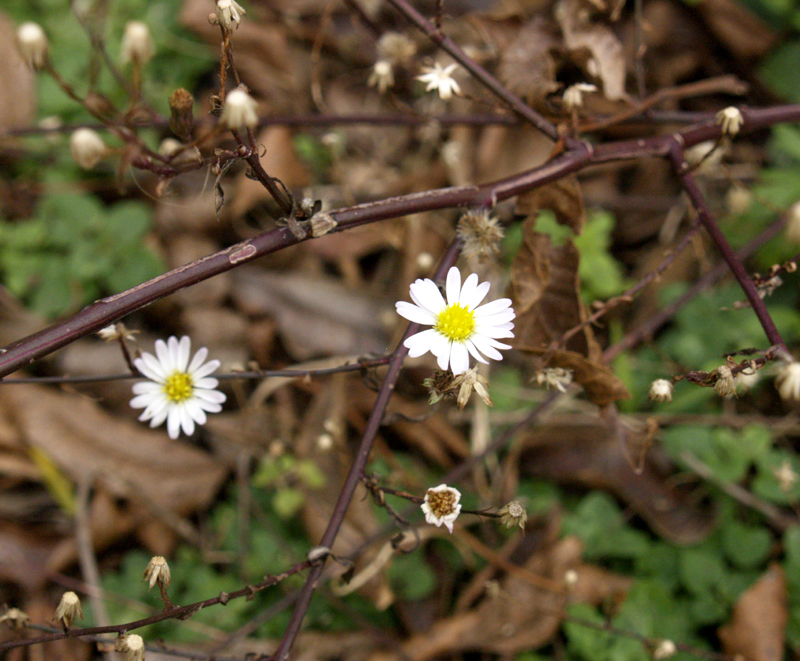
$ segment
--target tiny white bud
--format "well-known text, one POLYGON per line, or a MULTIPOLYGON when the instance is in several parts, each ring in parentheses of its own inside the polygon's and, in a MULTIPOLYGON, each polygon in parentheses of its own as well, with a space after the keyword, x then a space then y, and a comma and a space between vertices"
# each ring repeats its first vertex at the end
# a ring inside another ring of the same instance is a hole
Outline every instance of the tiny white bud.
POLYGON ((718 112, 715 117, 716 124, 721 125, 722 133, 730 137, 734 137, 739 131, 744 122, 744 118, 738 108, 731 106, 718 112))
POLYGON ((153 556, 146 567, 144 574, 144 580, 149 582, 149 590, 157 583, 165 589, 169 587, 171 576, 169 566, 165 558, 161 556, 153 556))
POLYGON ((571 111, 583 106, 583 97, 585 93, 589 93, 597 91, 597 87, 595 85, 584 83, 577 83, 566 88, 563 94, 562 100, 567 111, 571 111))
POLYGON ((55 613, 55 619, 61 623, 65 629, 69 628, 73 620, 77 618, 81 619, 83 616, 80 599, 75 592, 69 591, 63 594, 55 613))
POLYGON ((776 376, 776 386, 782 399, 787 400, 800 400, 800 363, 795 361, 785 363, 776 376))
POLYGON ((395 82, 394 74, 392 64, 386 60, 378 60, 375 64, 367 82, 369 87, 377 87, 379 93, 383 94, 388 89, 394 86, 395 82))
POLYGON ((187 148, 179 141, 173 138, 165 138, 161 143, 158 150, 159 154, 169 159, 171 164, 178 165, 190 163, 197 163, 202 160, 202 156, 197 147, 193 146, 187 148))
POLYGON ((125 26, 121 47, 121 59, 123 63, 132 62, 143 63, 151 59, 154 53, 154 49, 150 32, 148 26, 144 23, 140 21, 129 21, 125 26))
POLYGON ((258 124, 257 105, 255 100, 245 91, 241 89, 235 89, 227 95, 220 120, 222 124, 231 129, 253 128, 258 124))
POLYGON ((569 587, 572 587, 576 585, 579 579, 579 576, 577 571, 573 569, 568 569, 570 570, 565 571, 563 578, 565 585, 569 587))
POLYGON ((665 379, 657 379, 652 382, 649 391, 648 395, 651 400, 657 402, 668 402, 672 401, 673 383, 665 379))
POLYGON ((21 55, 28 65, 35 70, 40 70, 45 67, 48 58, 49 46, 48 40, 43 30, 38 24, 31 22, 26 22, 19 26, 16 34, 17 46, 21 55))
POLYGON ((87 128, 80 128, 73 132, 70 139, 70 149, 73 157, 80 167, 86 170, 90 170, 104 157, 107 152, 107 148, 100 135, 94 130, 87 128))
POLYGON ((653 653, 653 658, 658 661, 668 658, 676 654, 677 650, 675 643, 673 641, 665 639, 659 642, 653 653))

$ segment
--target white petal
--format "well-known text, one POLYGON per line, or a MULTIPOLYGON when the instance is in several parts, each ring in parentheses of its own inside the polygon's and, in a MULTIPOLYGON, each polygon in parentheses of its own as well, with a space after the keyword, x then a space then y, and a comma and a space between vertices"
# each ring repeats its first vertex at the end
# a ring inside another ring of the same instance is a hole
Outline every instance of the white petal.
POLYGON ((151 405, 155 401, 153 396, 150 394, 140 394, 129 401, 129 405, 135 409, 145 408, 151 405))
POLYGON ((441 353, 441 355, 437 355, 437 364, 441 370, 447 370, 448 368, 452 343, 448 342, 446 350, 441 353))
POLYGON ((162 409, 154 413, 150 425, 152 428, 160 426, 166 419, 170 410, 171 410, 169 406, 167 406, 162 409))
POLYGON ((448 338, 437 331, 434 331, 435 335, 431 336, 432 340, 430 349, 431 353, 438 357, 441 355, 445 354, 449 355, 450 345, 450 341, 448 338))
POLYGON ((488 362, 478 351, 471 340, 469 338, 464 342, 470 354, 477 360, 482 363, 488 364, 488 362))
POLYGON ((478 307, 483 299, 484 299, 490 288, 490 282, 484 282, 477 286, 470 294, 469 298, 465 297, 462 289, 461 303, 473 311, 478 307))
POLYGON ((515 318, 515 314, 510 310, 494 314, 491 315, 475 316, 476 325, 491 325, 496 326, 511 322, 515 318))
POLYGON ((212 390, 216 388, 219 384, 218 379, 211 377, 207 377, 193 383, 195 393, 199 390, 212 390))
POLYGON ((155 342, 155 346, 156 356, 160 365, 166 374, 174 372, 174 361, 171 356, 170 348, 175 337, 170 337, 169 342, 170 347, 164 341, 160 339, 155 342))
POLYGON ((209 374, 213 373, 217 369, 221 366, 221 361, 215 359, 210 361, 201 367, 200 367, 195 370, 190 372, 193 378, 197 381, 201 380, 209 374))
POLYGON ((437 322, 435 315, 429 311, 416 305, 401 301, 396 303, 396 310, 399 315, 412 322, 427 325, 433 325, 437 322))
POLYGON ((468 302, 473 296, 478 286, 478 275, 472 272, 466 279, 460 289, 459 298, 457 302, 463 306, 469 307, 468 302))
MULTIPOLYGON (((194 392, 194 398, 203 402, 208 402, 217 405, 225 402, 227 398, 225 394, 219 391, 213 390, 198 390, 194 392)), ((206 408, 206 410, 212 410, 207 408, 206 408)))
POLYGON ((143 352, 140 358, 134 360, 134 364, 144 376, 154 381, 162 383, 166 380, 167 374, 159 361, 151 353, 143 352))
POLYGON ((413 358, 420 356, 431 350, 432 345, 435 341, 435 336, 439 336, 438 332, 432 329, 429 329, 411 336, 405 340, 404 344, 409 350, 409 356, 413 358))
POLYGON ((163 391, 163 385, 152 381, 141 381, 133 384, 132 391, 135 395, 157 395, 163 391))
POLYGON ((195 422, 190 413, 189 408, 185 404, 177 408, 180 416, 181 426, 184 432, 187 436, 191 436, 195 430, 195 422))
POLYGON ((167 417, 167 428, 169 437, 174 440, 178 438, 180 433, 181 418, 179 408, 177 407, 171 407, 167 417))
POLYGON ((450 306, 458 303, 461 291, 461 277, 460 272, 457 267, 453 266, 448 272, 446 282, 447 305, 450 306))
POLYGON ((476 327, 475 332, 476 335, 481 335, 485 337, 496 338, 510 338, 515 336, 510 329, 506 328, 504 324, 500 326, 480 326, 476 327))
POLYGON ((494 360, 502 360, 502 355, 490 344, 491 340, 479 335, 474 335, 470 338, 475 346, 475 348, 483 354, 494 360))
POLYGON ((492 301, 481 306, 476 309, 475 312, 476 317, 491 315, 504 311, 511 306, 511 300, 507 298, 503 298, 492 301))
POLYGON ((207 421, 207 415, 199 401, 187 401, 185 405, 190 416, 198 425, 204 425, 207 421))
POLYGON ((205 347, 201 347, 194 356, 186 371, 194 376, 198 378, 195 373, 203 364, 208 354, 208 349, 205 347))
POLYGON ((176 365, 176 371, 186 372, 189 360, 191 349, 191 342, 189 336, 183 336, 177 344, 176 365))
POLYGON ((454 375, 458 375, 466 371, 469 367, 469 354, 466 345, 462 342, 453 342, 450 357, 450 368, 454 375))
POLYGON ((437 286, 429 279, 418 280, 410 286, 410 295, 413 301, 420 307, 430 312, 434 315, 438 314, 445 306, 445 302, 443 297, 437 286))

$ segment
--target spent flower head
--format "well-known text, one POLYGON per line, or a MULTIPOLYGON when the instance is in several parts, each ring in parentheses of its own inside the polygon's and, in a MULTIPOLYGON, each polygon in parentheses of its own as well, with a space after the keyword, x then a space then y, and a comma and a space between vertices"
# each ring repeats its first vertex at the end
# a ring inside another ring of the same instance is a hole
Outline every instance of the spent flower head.
POLYGON ((719 396, 724 397, 736 394, 736 385, 730 367, 723 365, 714 370, 711 374, 716 374, 717 380, 714 386, 715 391, 719 396))
POLYGON ((673 383, 671 381, 664 379, 656 379, 651 383, 648 395, 651 400, 657 402, 672 402, 673 383))
POLYGON ((566 394, 566 387, 572 383, 573 379, 573 370, 564 368, 557 367, 555 368, 544 368, 537 371, 535 375, 534 379, 538 385, 544 385, 548 390, 554 388, 566 394))
POLYGON ((457 404, 462 411, 468 402, 473 390, 477 393, 487 406, 494 406, 488 392, 488 380, 484 377, 478 374, 479 365, 474 366, 454 378, 452 384, 453 388, 458 388, 457 404))
POLYGON ((677 648, 674 642, 668 639, 660 640, 653 652, 653 657, 656 661, 660 661, 674 656, 677 652, 677 648))
POLYGON ((129 21, 125 26, 122 40, 120 57, 123 63, 131 62, 135 62, 139 64, 146 62, 152 58, 155 52, 149 28, 144 22, 138 21, 129 21))
POLYGON ((108 342, 116 341, 122 339, 130 341, 135 341, 135 335, 141 331, 128 329, 122 322, 117 322, 97 331, 97 335, 102 339, 108 342))
POLYGON ((467 277, 462 286, 461 275, 457 267, 450 267, 446 281, 447 302, 434 282, 429 279, 418 279, 410 287, 410 295, 415 304, 402 301, 396 303, 396 311, 409 321, 433 327, 405 339, 405 344, 411 357, 421 356, 429 351, 436 357, 440 369, 445 370, 449 367, 456 377, 469 369, 470 355, 481 363, 488 363, 483 354, 494 360, 503 360, 499 350, 512 348, 497 339, 513 337, 512 329, 515 316, 510 299, 502 298, 480 306, 490 287, 488 282, 478 284, 478 276, 474 273, 467 277))
POLYGON ((30 623, 30 617, 23 611, 17 608, 10 608, 5 604, 5 612, 0 617, 0 623, 5 623, 10 628, 17 630, 24 628, 30 623))
POLYGON ((493 217, 489 210, 481 208, 467 211, 458 221, 456 232, 458 237, 463 241, 464 245, 462 253, 466 258, 477 257, 480 263, 491 257, 495 257, 500 251, 500 243, 504 236, 504 231, 497 218, 493 217))
POLYGON ((73 157, 81 168, 87 170, 91 170, 106 154, 108 150, 101 136, 95 130, 88 128, 79 128, 73 132, 70 138, 70 150, 73 157))
POLYGON ((452 76, 453 71, 459 66, 455 63, 451 64, 446 67, 442 67, 438 62, 434 62, 434 67, 423 67, 423 74, 416 76, 416 79, 426 84, 426 92, 437 90, 441 99, 448 100, 455 94, 460 96, 461 92, 460 86, 452 76))
POLYGON ((116 638, 114 647, 115 651, 124 653, 126 661, 143 661, 145 652, 145 645, 142 637, 136 634, 121 634, 116 638))
POLYGON ((427 491, 421 508, 425 515, 426 522, 440 527, 443 523, 451 534, 453 531, 453 523, 459 515, 462 505, 459 503, 461 495, 457 489, 449 487, 445 484, 442 484, 427 491))
POLYGON ((235 130, 243 128, 255 128, 258 122, 257 107, 257 103, 244 89, 238 88, 233 90, 226 96, 224 105, 220 119, 221 123, 227 127, 235 130))
POLYGON ((170 568, 165 558, 161 556, 153 556, 146 567, 144 574, 144 580, 149 582, 149 590, 157 583, 160 587, 165 589, 169 587, 171 580, 170 568))
POLYGON ((566 88, 562 96, 562 99, 565 107, 569 112, 583 106, 583 98, 584 94, 594 92, 598 89, 595 85, 586 83, 577 83, 566 88))
POLYGON ((18 27, 16 34, 16 39, 18 51, 27 64, 34 70, 41 70, 46 66, 49 52, 49 44, 45 33, 41 27, 37 23, 31 22, 25 22, 18 27))
POLYGON ((63 594, 55 613, 55 619, 61 623, 65 629, 68 629, 74 619, 82 619, 83 615, 80 600, 78 596, 75 592, 69 591, 63 594))
POLYGON ((139 421, 150 421, 150 427, 160 426, 166 419, 169 438, 177 439, 181 430, 188 436, 195 431, 195 424, 204 425, 207 419, 206 412, 218 413, 227 396, 217 390, 218 380, 209 376, 221 365, 219 360, 205 361, 209 351, 203 346, 189 362, 191 343, 189 337, 184 336, 179 340, 172 335, 166 344, 162 339, 155 342, 156 355, 145 352, 133 361, 136 368, 149 380, 137 382, 133 387, 134 398, 130 402, 131 407, 144 409, 139 421))
POLYGON ((215 17, 215 22, 225 28, 226 30, 231 31, 238 26, 241 21, 241 17, 246 14, 245 9, 234 0, 216 0, 215 17))
POLYGON ((501 523, 505 524, 507 528, 517 525, 524 530, 528 517, 525 509, 520 502, 515 500, 508 503, 497 512, 500 515, 501 523))

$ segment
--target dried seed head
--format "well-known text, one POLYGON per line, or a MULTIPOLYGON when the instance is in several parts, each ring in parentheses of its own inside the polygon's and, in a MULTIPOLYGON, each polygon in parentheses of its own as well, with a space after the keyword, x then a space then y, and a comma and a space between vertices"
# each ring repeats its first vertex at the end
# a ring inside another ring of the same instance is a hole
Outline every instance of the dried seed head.
POLYGON ((570 112, 583 106, 583 95, 586 93, 596 92, 598 88, 594 85, 585 83, 578 83, 568 87, 564 92, 562 96, 562 99, 565 109, 570 112))
POLYGON ((458 388, 457 404, 460 409, 464 409, 474 389, 478 394, 487 406, 494 406, 487 389, 488 381, 485 377, 478 374, 478 364, 474 367, 467 370, 453 379, 451 388, 458 388))
POLYGON ((87 128, 80 128, 73 132, 70 141, 70 149, 73 157, 80 167, 86 170, 90 170, 104 157, 107 152, 107 148, 100 135, 94 130, 87 128))
POLYGON ((17 28, 16 37, 17 47, 20 54, 27 64, 32 68, 37 71, 42 69, 46 66, 49 52, 49 45, 48 40, 43 30, 38 24, 31 22, 25 22, 17 28))
POLYGON ((735 394, 736 390, 735 384, 731 370, 727 365, 722 365, 712 372, 718 377, 714 387, 715 391, 719 396, 723 397, 735 394))
POLYGON ((144 580, 149 582, 149 589, 151 589, 157 582, 161 588, 166 589, 170 586, 171 576, 169 566, 165 558, 161 556, 153 556, 149 562, 144 572, 144 580))
POLYGON ((744 122, 743 116, 738 108, 731 106, 718 112, 715 117, 716 123, 721 126, 722 133, 732 138, 737 134, 744 122))
POLYGON ((154 54, 154 48, 149 28, 146 24, 140 21, 129 21, 125 26, 122 40, 120 57, 123 63, 132 62, 143 64, 152 58, 154 54))
POLYGON ((780 369, 775 379, 776 386, 782 399, 787 400, 800 400, 800 362, 792 361, 785 363, 780 369))
POLYGON ((566 387, 572 383, 573 377, 573 370, 562 368, 543 368, 537 372, 534 378, 538 385, 543 385, 548 389, 554 388, 566 394, 566 387))
POLYGON ((528 517, 525 509, 520 502, 515 500, 510 502, 500 509, 498 513, 501 515, 501 523, 505 524, 507 528, 517 525, 523 530, 524 530, 528 517))
POLYGON ((135 335, 141 331, 135 330, 129 330, 121 321, 104 328, 97 332, 97 335, 102 339, 109 342, 118 340, 122 338, 132 341, 135 341, 135 335))
POLYGON ((322 212, 318 212, 310 218, 311 229, 313 238, 317 238, 325 235, 337 227, 338 223, 330 214, 322 212))
POLYGON ((226 30, 231 31, 239 25, 242 15, 246 15, 245 9, 234 0, 217 0, 215 12, 215 23, 223 26, 226 30))
POLYGON ((492 216, 487 209, 475 209, 467 212, 459 219, 456 232, 458 237, 464 242, 463 254, 466 258, 475 257, 482 262, 491 257, 495 257, 500 251, 500 243, 504 236, 504 231, 498 220, 492 216))
POLYGON ((169 105, 171 114, 170 119, 170 128, 176 136, 184 140, 188 140, 192 133, 194 124, 193 115, 193 110, 194 98, 185 88, 178 88, 169 96, 169 105))
POLYGON ((648 395, 651 400, 657 402, 668 402, 672 401, 673 383, 665 379, 657 379, 652 382, 649 391, 648 395))
POLYGON ((257 103, 247 92, 240 88, 236 88, 227 95, 220 119, 221 123, 230 129, 255 128, 258 122, 257 107, 257 103))
POLYGON ((75 592, 69 591, 63 594, 59 604, 55 612, 55 619, 61 623, 65 629, 69 628, 73 620, 77 618, 82 620, 83 616, 80 599, 75 592))

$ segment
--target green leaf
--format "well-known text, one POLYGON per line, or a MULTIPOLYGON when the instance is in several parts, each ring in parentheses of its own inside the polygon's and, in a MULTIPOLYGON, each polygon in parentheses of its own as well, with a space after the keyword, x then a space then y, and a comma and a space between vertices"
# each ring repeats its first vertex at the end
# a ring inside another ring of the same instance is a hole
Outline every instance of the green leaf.
POLYGON ((282 518, 287 519, 295 515, 302 506, 304 501, 304 496, 299 490, 292 488, 285 487, 277 491, 273 497, 272 502, 273 507, 277 515, 282 518))

